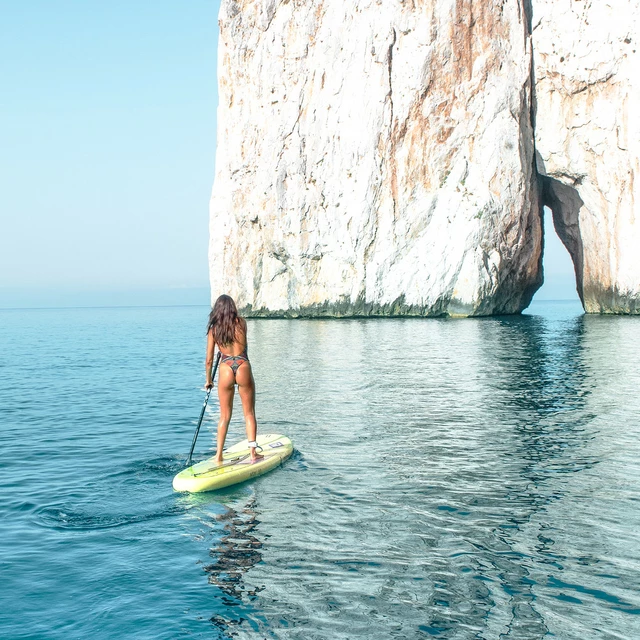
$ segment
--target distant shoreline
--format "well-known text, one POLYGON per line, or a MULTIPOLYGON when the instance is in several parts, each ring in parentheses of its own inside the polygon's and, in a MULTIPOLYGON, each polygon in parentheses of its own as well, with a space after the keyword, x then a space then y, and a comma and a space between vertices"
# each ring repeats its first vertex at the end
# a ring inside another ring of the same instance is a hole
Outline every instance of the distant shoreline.
MULTIPOLYGON (((177 303, 159 304, 126 304, 89 304, 37 306, 0 306, 0 312, 19 311, 54 311, 58 310, 121 309, 182 308, 197 308, 210 309, 210 304, 206 303, 184 304, 177 303)), ((346 316, 338 318, 328 317, 309 318, 305 317, 295 318, 300 320, 327 319, 346 320, 359 319, 439 319, 435 317, 429 318, 422 316, 346 316)), ((541 305, 575 304, 580 305, 579 300, 567 299, 543 299, 538 301, 534 300, 521 314, 526 314, 531 308, 541 305)), ((265 320, 284 319, 276 317, 252 317, 251 320, 265 320)), ((497 316, 478 316, 477 318, 501 317, 497 316)))

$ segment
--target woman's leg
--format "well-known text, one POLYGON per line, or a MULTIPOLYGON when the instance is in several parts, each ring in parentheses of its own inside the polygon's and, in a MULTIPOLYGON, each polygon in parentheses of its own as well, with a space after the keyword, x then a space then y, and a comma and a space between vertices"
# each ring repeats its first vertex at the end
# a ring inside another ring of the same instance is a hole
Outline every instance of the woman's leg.
MULTIPOLYGON (((236 373, 236 380, 239 387, 239 392, 242 404, 246 427, 247 439, 250 441, 255 440, 257 435, 257 423, 255 415, 255 383, 253 377, 250 363, 247 362, 241 365, 236 373)), ((264 457, 257 454, 255 448, 251 448, 251 459, 254 460, 264 457)))
POLYGON ((234 391, 234 375, 229 365, 221 363, 219 368, 218 391, 220 410, 220 415, 217 432, 217 441, 216 460, 222 463, 223 448, 232 414, 234 391))

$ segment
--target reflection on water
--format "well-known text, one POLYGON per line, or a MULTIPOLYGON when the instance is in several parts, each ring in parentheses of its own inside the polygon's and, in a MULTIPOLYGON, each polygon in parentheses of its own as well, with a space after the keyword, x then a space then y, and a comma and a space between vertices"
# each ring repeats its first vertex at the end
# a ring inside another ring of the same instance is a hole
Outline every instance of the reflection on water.
MULTIPOLYGON (((264 587, 245 588, 242 575, 262 560, 262 542, 256 537, 252 533, 259 523, 254 508, 256 501, 254 497, 241 512, 228 508, 226 512, 215 517, 216 521, 223 524, 223 535, 215 547, 211 549, 210 556, 215 559, 214 563, 206 565, 204 569, 209 575, 208 582, 221 590, 221 602, 226 606, 234 607, 245 598, 252 600, 264 587)), ((236 619, 215 615, 210 620, 220 629, 228 631, 230 624, 238 625, 244 622, 243 618, 236 619)))
POLYGON ((468 321, 437 320, 257 321, 251 324, 252 354, 259 387, 259 410, 263 428, 292 435, 300 456, 255 486, 250 512, 260 510, 260 521, 229 515, 227 542, 216 550, 212 582, 233 599, 216 619, 241 621, 226 633, 238 637, 327 638, 527 638, 640 637, 638 468, 634 461, 640 451, 637 440, 638 324, 634 318, 590 318, 560 309, 543 317, 536 315, 468 321))

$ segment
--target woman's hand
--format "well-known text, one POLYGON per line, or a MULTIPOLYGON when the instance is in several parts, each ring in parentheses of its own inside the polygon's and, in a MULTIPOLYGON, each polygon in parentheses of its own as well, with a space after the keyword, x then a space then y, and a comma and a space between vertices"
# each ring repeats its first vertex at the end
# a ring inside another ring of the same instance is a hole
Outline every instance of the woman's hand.
POLYGON ((207 381, 205 384, 205 389, 208 391, 212 389, 213 388, 213 384, 211 381, 207 381))

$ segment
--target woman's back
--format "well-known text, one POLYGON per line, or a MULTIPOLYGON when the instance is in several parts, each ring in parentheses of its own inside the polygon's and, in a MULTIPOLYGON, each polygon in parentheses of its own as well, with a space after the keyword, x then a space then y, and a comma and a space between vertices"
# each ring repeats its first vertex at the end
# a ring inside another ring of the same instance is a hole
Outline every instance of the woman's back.
POLYGON ((239 317, 236 320, 234 340, 235 341, 222 344, 221 343, 215 331, 215 327, 211 330, 213 333, 213 337, 219 349, 223 355, 234 356, 246 355, 247 347, 247 326, 246 322, 243 318, 239 317))

